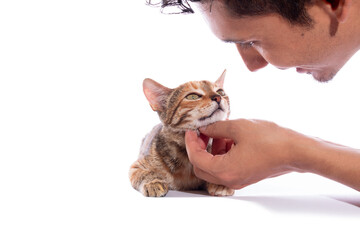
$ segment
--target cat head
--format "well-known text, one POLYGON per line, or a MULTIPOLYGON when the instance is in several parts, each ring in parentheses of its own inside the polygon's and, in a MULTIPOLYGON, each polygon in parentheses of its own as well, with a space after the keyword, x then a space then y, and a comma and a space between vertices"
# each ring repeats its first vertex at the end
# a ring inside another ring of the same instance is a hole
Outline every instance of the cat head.
POLYGON ((225 70, 216 82, 205 81, 193 81, 183 84, 176 88, 172 89, 166 87, 148 78, 144 80, 143 85, 144 93, 154 111, 158 112, 161 121, 165 126, 173 128, 175 130, 185 130, 190 129, 194 130, 220 120, 225 120, 230 115, 229 99, 224 90, 223 87, 226 70, 225 70))

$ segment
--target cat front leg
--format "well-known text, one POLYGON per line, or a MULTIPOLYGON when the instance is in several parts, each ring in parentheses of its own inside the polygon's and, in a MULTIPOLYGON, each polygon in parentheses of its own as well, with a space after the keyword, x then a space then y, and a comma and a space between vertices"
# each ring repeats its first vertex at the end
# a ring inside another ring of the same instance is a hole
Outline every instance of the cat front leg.
POLYGON ((165 196, 168 192, 169 188, 169 184, 160 176, 154 171, 149 168, 144 160, 145 159, 140 159, 134 163, 130 168, 129 176, 131 184, 132 184, 133 188, 141 192, 144 196, 151 197, 161 197, 165 196))
POLYGON ((211 183, 206 183, 206 189, 210 195, 215 196, 232 196, 234 194, 234 190, 229 188, 222 185, 219 185, 211 183))
POLYGON ((159 179, 154 179, 153 181, 143 184, 144 185, 140 187, 140 193, 141 191, 143 195, 149 197, 161 197, 165 196, 168 192, 168 184, 167 184, 163 181, 159 179))

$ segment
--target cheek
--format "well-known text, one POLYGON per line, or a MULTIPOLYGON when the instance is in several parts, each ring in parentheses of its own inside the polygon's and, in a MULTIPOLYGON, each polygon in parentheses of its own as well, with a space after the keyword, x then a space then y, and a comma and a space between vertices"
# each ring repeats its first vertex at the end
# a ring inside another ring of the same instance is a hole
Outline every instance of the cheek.
MULTIPOLYGON (((302 66, 312 66, 320 64, 326 60, 326 52, 324 46, 310 39, 306 38, 307 39, 296 40, 285 42, 280 43, 273 46, 260 49, 259 50, 264 58, 271 64, 276 67, 281 68, 286 68, 302 66)), ((329 53, 332 50, 327 49, 329 53)))
POLYGON ((287 68, 297 66, 298 64, 297 62, 299 61, 297 57, 298 53, 296 51, 292 51, 292 49, 285 49, 279 48, 267 49, 263 48, 258 50, 259 52, 266 61, 270 64, 276 67, 281 68, 287 68))
POLYGON ((203 107, 203 102, 200 101, 202 100, 198 100, 196 101, 191 101, 183 102, 180 107, 182 108, 193 109, 199 108, 203 107))
POLYGON ((300 33, 295 34, 293 33, 289 33, 288 37, 275 38, 262 42, 259 46, 255 46, 255 49, 262 55, 264 59, 272 65, 276 67, 283 68, 287 68, 294 67, 306 64, 312 61, 311 59, 316 55, 316 50, 314 53, 314 41, 312 41, 311 36, 302 37, 300 33))
POLYGON ((181 104, 181 108, 185 110, 191 110, 191 115, 196 118, 199 116, 201 116, 204 114, 206 114, 209 109, 210 107, 211 109, 211 101, 199 100, 198 101, 194 101, 184 102, 185 103, 181 104))

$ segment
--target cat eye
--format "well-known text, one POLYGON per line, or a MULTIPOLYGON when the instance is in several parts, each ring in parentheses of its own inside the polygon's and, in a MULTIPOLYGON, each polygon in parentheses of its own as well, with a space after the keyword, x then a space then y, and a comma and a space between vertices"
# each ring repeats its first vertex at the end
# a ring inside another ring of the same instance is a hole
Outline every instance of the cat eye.
POLYGON ((225 96, 225 94, 224 90, 220 89, 216 92, 221 96, 225 96))
POLYGON ((192 93, 192 94, 187 95, 186 98, 188 100, 196 100, 200 98, 201 96, 197 94, 192 93))

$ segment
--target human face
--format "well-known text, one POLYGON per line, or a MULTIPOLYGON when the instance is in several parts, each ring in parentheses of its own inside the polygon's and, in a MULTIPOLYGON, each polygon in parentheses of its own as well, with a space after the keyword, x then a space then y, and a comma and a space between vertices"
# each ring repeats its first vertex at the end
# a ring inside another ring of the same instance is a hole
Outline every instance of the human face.
POLYGON ((330 32, 334 31, 334 20, 320 7, 317 4, 309 9, 309 14, 314 21, 314 26, 307 28, 296 25, 292 25, 280 16, 275 14, 270 15, 245 17, 239 18, 231 15, 221 1, 214 1, 210 11, 206 3, 198 5, 203 16, 214 34, 220 39, 225 42, 234 43, 243 60, 250 71, 255 71, 264 67, 269 63, 280 69, 296 68, 297 72, 311 74, 317 81, 326 82, 333 78, 340 69, 354 53, 350 47, 344 46, 343 39, 342 29, 335 29, 337 31, 335 35, 331 36, 330 32))

